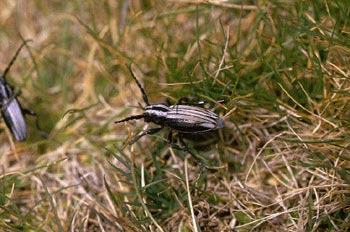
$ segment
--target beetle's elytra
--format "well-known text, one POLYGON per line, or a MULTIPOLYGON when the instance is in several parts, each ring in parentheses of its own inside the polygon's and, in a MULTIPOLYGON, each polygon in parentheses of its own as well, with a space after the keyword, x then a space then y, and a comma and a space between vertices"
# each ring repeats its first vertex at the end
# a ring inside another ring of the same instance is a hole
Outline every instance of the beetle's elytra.
POLYGON ((168 106, 161 104, 155 104, 153 105, 146 106, 144 114, 146 122, 152 122, 161 125, 167 126, 177 131, 185 133, 195 133, 204 132, 221 128, 224 126, 224 122, 218 115, 213 112, 202 107, 189 105, 174 105, 168 106))
MULTIPOLYGON (((199 133, 219 129, 224 127, 224 121, 215 113, 209 110, 199 106, 180 104, 168 106, 164 104, 150 104, 147 96, 143 88, 133 72, 130 65, 128 67, 133 78, 141 91, 144 101, 146 104, 143 114, 131 116, 115 122, 115 123, 119 123, 143 118, 147 122, 151 122, 161 126, 143 131, 129 142, 130 145, 134 143, 144 135, 153 134, 158 132, 166 126, 173 130, 178 131, 179 138, 181 145, 186 148, 181 135, 183 133, 199 133)), ((168 142, 172 143, 172 130, 168 137, 168 142)), ((176 147, 175 148, 188 151, 187 149, 176 147)), ((190 152, 192 156, 196 156, 190 152)))
POLYGON ((0 78, 0 97, 1 113, 4 120, 7 126, 10 130, 16 141, 21 141, 25 140, 27 132, 26 129, 26 122, 23 114, 21 108, 20 104, 14 95, 12 87, 8 84, 6 82, 2 75, 0 78))
POLYGON ((0 78, 0 101, 1 113, 4 120, 7 126, 11 132, 13 136, 16 141, 22 141, 26 139, 27 133, 26 122, 24 117, 24 113, 31 114, 35 114, 34 112, 27 110, 22 109, 20 104, 15 93, 14 94, 13 87, 9 84, 8 84, 6 80, 6 76, 21 50, 29 40, 25 40, 22 44, 17 50, 3 74, 0 78))

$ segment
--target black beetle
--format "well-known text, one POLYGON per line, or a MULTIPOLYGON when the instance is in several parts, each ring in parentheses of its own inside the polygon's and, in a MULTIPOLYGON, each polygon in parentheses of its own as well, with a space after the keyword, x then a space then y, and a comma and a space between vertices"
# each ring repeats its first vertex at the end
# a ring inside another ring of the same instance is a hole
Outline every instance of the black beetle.
POLYGON ((14 93, 14 89, 11 85, 6 82, 6 76, 21 50, 25 46, 27 42, 32 40, 25 40, 17 50, 3 74, 0 78, 0 101, 1 113, 4 120, 7 126, 11 132, 13 136, 16 141, 25 141, 27 134, 26 121, 24 116, 25 114, 36 115, 33 111, 27 109, 23 109, 20 104, 17 98, 17 94, 14 93))
POLYGON ((143 114, 130 116, 124 119, 114 122, 119 123, 142 118, 147 122, 153 122, 161 127, 151 128, 142 132, 134 137, 129 143, 129 145, 133 144, 143 136, 156 133, 163 129, 165 126, 170 128, 171 130, 168 136, 168 142, 176 149, 186 151, 190 153, 195 158, 198 163, 202 164, 199 158, 187 148, 187 146, 183 140, 183 133, 201 133, 219 129, 224 127, 224 121, 215 113, 202 107, 195 105, 182 104, 181 101, 177 104, 169 106, 165 104, 150 104, 144 89, 134 74, 130 64, 128 67, 131 74, 137 85, 141 91, 143 99, 146 105, 143 114), (172 135, 172 130, 176 131, 178 132, 178 136, 181 147, 173 143, 172 135))

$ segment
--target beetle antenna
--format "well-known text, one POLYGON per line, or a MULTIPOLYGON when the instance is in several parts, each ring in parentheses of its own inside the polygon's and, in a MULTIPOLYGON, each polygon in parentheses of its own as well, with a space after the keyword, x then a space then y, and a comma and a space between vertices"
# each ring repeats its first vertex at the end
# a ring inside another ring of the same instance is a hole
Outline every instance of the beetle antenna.
POLYGON ((116 124, 119 123, 128 121, 138 119, 144 118, 144 117, 143 113, 142 115, 134 115, 118 121, 115 121, 116 124))
POLYGON ((128 66, 129 70, 132 76, 139 88, 141 90, 143 99, 146 104, 146 105, 150 105, 148 99, 148 98, 144 90, 144 89, 136 77, 132 70, 131 64, 129 65, 128 66))
POLYGON ((5 78, 7 73, 8 73, 11 67, 15 61, 22 48, 26 45, 27 41, 28 42, 33 40, 24 40, 20 47, 17 50, 15 54, 11 60, 9 64, 5 70, 3 74, 3 78, 5 78))

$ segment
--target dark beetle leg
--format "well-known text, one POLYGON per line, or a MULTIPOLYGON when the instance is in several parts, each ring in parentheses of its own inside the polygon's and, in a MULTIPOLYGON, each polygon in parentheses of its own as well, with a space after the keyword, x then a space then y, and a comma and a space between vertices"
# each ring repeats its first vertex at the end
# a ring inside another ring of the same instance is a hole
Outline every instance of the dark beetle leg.
MULTIPOLYGON (((178 135, 179 142, 181 146, 180 146, 176 144, 171 141, 170 145, 171 143, 172 148, 182 151, 187 152, 194 158, 196 162, 200 167, 201 173, 204 167, 205 167, 202 162, 197 155, 196 155, 191 151, 189 150, 187 145, 184 141, 180 132, 178 135)), ((169 137, 173 138, 171 137, 169 133, 168 140, 169 142, 169 137)))
POLYGON ((169 99, 166 99, 165 104, 168 106, 172 105, 172 104, 169 99))
POLYGON ((190 153, 193 158, 194 158, 200 167, 201 171, 202 170, 204 166, 202 162, 197 155, 196 155, 191 151, 189 149, 187 145, 184 141, 183 139, 183 135, 180 133, 179 132, 178 139, 180 144, 184 149, 184 151, 186 151, 190 153))
POLYGON ((178 100, 177 105, 181 105, 183 104, 188 105, 203 106, 205 103, 205 101, 194 102, 190 101, 190 99, 186 97, 183 97, 178 100))
POLYGON ((183 134, 179 133, 178 136, 179 141, 180 145, 186 149, 187 150, 188 150, 188 146, 187 145, 184 141, 183 138, 183 134))
POLYGON ((153 128, 143 131, 132 139, 128 144, 131 145, 141 138, 142 137, 146 135, 154 134, 158 132, 162 129, 164 128, 162 127, 158 127, 160 128, 153 128))
POLYGON ((168 135, 167 140, 169 144, 173 144, 173 134, 171 130, 170 131, 168 135))
POLYGON ((188 104, 189 100, 187 97, 182 97, 178 100, 177 105, 188 104))
POLYGON ((174 148, 190 153, 191 155, 195 160, 198 164, 200 168, 200 173, 198 178, 200 177, 204 170, 204 168, 208 169, 209 170, 216 170, 222 167, 211 167, 203 164, 203 163, 200 158, 196 155, 190 150, 188 148, 187 144, 184 142, 182 134, 180 133, 178 137, 179 137, 179 143, 180 143, 182 147, 178 146, 178 148, 174 147, 174 148))
POLYGON ((176 144, 177 140, 176 137, 174 140, 172 130, 170 130, 170 131, 167 138, 168 143, 172 145, 175 144, 176 144))
POLYGON ((49 137, 47 133, 46 132, 42 130, 39 124, 39 120, 37 115, 34 111, 27 109, 22 109, 23 114, 26 115, 34 116, 35 118, 35 124, 37 129, 40 133, 42 137, 47 138, 49 137))
POLYGON ((199 156, 197 156, 191 151, 190 150, 180 146, 176 144, 172 144, 172 148, 176 149, 181 151, 188 152, 199 166, 202 173, 203 168, 206 167, 198 157, 199 156))
MULTIPOLYGON (((185 104, 186 105, 193 105, 197 106, 204 107, 205 104, 208 103, 206 100, 202 100, 197 102, 190 102, 188 98, 184 97, 182 99, 181 97, 177 103, 177 105, 185 104)), ((219 100, 215 101, 220 104, 226 103, 225 102, 225 100, 221 99, 223 100, 219 100)))
POLYGON ((194 102, 190 101, 190 99, 186 97, 183 97, 179 99, 177 103, 177 105, 181 105, 183 104, 188 105, 203 106, 206 102, 204 100, 196 102, 194 102))
POLYGON ((25 114, 33 116, 37 116, 35 112, 31 110, 27 109, 22 109, 23 114, 25 114))

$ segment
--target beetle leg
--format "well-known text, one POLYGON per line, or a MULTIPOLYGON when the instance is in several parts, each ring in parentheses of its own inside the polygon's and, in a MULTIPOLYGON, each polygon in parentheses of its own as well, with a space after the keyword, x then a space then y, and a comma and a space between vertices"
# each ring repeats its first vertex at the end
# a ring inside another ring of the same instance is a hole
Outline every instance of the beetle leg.
POLYGON ((182 97, 178 100, 177 105, 183 105, 181 104, 190 105, 200 106, 202 107, 206 102, 207 101, 203 100, 197 102, 193 102, 189 100, 190 99, 186 97, 182 97))
POLYGON ((187 97, 182 97, 178 100, 177 105, 188 104, 189 100, 187 97))
POLYGON ((172 145, 177 143, 177 139, 173 137, 173 132, 171 129, 170 131, 167 138, 168 143, 172 145))
MULTIPOLYGON (((189 105, 193 105, 197 106, 204 107, 205 104, 209 102, 205 100, 201 100, 197 102, 191 103, 188 98, 184 97, 182 98, 180 98, 177 104, 179 105, 184 104, 189 105)), ((223 99, 215 101, 220 104, 227 102, 223 99)))
POLYGON ((47 133, 41 129, 40 125, 39 124, 39 120, 37 115, 34 111, 27 109, 22 109, 23 114, 28 114, 26 115, 34 116, 35 118, 35 124, 37 129, 40 133, 43 138, 47 138, 49 137, 47 133))
POLYGON ((206 102, 202 100, 202 101, 195 102, 189 101, 191 100, 187 97, 182 97, 178 100, 177 105, 184 105, 182 104, 188 105, 203 106, 206 102))
POLYGON ((203 170, 204 166, 205 167, 199 157, 193 153, 193 152, 189 150, 187 145, 184 141, 182 135, 182 133, 179 133, 178 136, 179 141, 180 145, 180 146, 174 143, 171 143, 172 148, 182 151, 187 152, 195 159, 196 163, 200 166, 200 170, 203 170))
POLYGON ((181 151, 188 152, 199 166, 202 173, 204 167, 206 167, 199 158, 198 156, 193 153, 193 152, 186 148, 179 146, 176 144, 172 144, 172 148, 176 149, 181 151))
POLYGON ((167 140, 169 144, 173 144, 173 134, 171 129, 168 135, 167 140))
POLYGON ((143 131, 132 139, 128 144, 131 145, 141 138, 142 137, 146 135, 154 134, 158 132, 162 129, 164 128, 162 127, 157 128, 159 127, 155 128, 153 128, 143 131))
POLYGON ((27 109, 22 109, 23 114, 27 114, 33 116, 37 116, 35 112, 31 110, 27 109))
POLYGON ((178 137, 180 145, 185 149, 188 150, 188 146, 187 145, 184 141, 183 139, 183 135, 184 134, 180 133, 179 132, 178 137))
POLYGON ((169 99, 166 99, 165 102, 165 104, 169 106, 172 105, 172 104, 169 99))
POLYGON ((184 151, 186 151, 191 154, 192 157, 194 158, 201 168, 201 169, 203 168, 203 164, 202 162, 197 155, 196 155, 191 151, 189 149, 186 143, 184 142, 182 133, 179 133, 178 137, 180 145, 183 147, 184 151))

